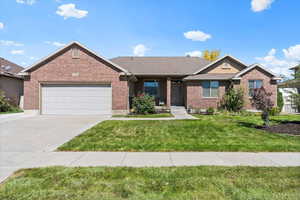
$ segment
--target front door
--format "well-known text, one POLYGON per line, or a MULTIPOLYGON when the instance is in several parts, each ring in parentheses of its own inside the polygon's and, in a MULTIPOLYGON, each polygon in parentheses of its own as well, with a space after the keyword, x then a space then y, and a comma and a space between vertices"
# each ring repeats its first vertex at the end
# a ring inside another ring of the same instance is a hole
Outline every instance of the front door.
POLYGON ((172 81, 171 84, 171 105, 174 106, 183 106, 184 102, 183 95, 183 86, 182 81, 172 81))

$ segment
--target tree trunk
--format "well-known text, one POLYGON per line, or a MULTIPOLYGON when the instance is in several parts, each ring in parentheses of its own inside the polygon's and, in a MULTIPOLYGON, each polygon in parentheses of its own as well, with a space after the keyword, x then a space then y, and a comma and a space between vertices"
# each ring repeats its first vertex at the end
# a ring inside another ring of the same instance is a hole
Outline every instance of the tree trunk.
POLYGON ((262 119, 264 122, 264 126, 269 127, 270 123, 269 118, 269 112, 267 111, 263 111, 262 115, 262 119))

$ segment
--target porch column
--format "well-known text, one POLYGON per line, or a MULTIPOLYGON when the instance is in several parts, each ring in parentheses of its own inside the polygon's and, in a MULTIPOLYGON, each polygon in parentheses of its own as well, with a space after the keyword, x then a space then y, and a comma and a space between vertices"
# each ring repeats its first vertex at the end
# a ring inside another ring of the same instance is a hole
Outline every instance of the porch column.
POLYGON ((171 105, 171 78, 167 78, 167 88, 166 86, 167 92, 166 101, 167 107, 170 107, 171 105))

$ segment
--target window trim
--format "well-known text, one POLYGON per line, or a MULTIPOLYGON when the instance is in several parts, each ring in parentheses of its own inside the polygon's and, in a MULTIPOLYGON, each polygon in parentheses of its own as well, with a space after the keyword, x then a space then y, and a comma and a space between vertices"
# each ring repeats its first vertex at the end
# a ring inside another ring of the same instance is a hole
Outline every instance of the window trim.
POLYGON ((248 94, 249 98, 253 98, 252 97, 250 94, 250 89, 254 89, 252 90, 257 89, 258 89, 256 86, 256 81, 261 81, 261 87, 263 87, 264 81, 261 79, 249 79, 248 82, 248 94), (254 88, 250 88, 250 81, 254 81, 254 88))
POLYGON ((201 86, 202 92, 201 96, 202 94, 202 98, 211 98, 209 99, 215 98, 219 98, 220 94, 220 89, 219 91, 220 85, 220 81, 216 80, 204 80, 206 81, 202 81, 201 86), (217 86, 218 93, 217 91, 217 96, 211 96, 212 91, 211 82, 218 82, 218 88, 217 86), (205 82, 209 82, 209 90, 210 96, 204 96, 204 90, 203 83, 205 82))

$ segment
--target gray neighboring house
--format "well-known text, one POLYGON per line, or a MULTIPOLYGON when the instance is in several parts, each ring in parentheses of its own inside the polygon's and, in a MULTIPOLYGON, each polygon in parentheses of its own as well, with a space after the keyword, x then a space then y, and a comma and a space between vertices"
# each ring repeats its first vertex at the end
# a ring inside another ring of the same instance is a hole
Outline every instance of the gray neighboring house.
POLYGON ((5 59, 0 57, 0 91, 4 92, 5 97, 9 98, 9 101, 13 104, 17 106, 19 106, 21 101, 21 96, 23 96, 23 78, 17 74, 24 69, 24 68, 16 64, 5 59))

